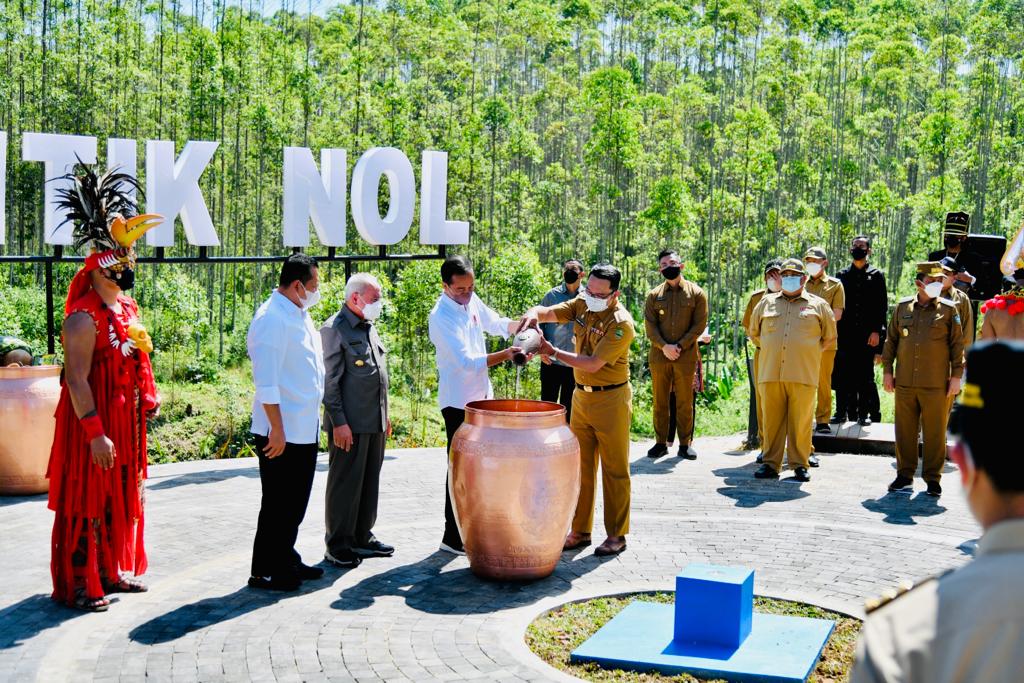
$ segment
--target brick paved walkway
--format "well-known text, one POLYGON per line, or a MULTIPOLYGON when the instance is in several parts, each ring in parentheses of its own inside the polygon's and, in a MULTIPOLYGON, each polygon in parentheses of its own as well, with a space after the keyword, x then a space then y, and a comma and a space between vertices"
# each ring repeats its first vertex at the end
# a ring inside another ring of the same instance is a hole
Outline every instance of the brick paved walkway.
MULTIPOLYGON (((679 568, 691 561, 739 564, 755 567, 758 593, 801 599, 856 614, 867 599, 904 579, 919 577, 965 562, 979 530, 967 513, 952 466, 943 482, 947 494, 937 501, 922 494, 884 494, 894 472, 891 458, 825 454, 810 483, 754 481, 752 454, 729 450, 739 438, 699 439, 697 462, 644 458, 649 442, 633 445, 634 499, 629 550, 618 558, 599 560, 588 550, 567 554, 551 579, 527 585, 485 583, 470 575, 467 560, 436 552, 443 520, 444 455, 439 449, 393 451, 386 460, 377 536, 399 548, 393 558, 368 560, 352 571, 329 568, 323 580, 307 583, 299 594, 267 594, 245 588, 259 494, 258 471, 254 460, 210 461, 153 467, 148 485, 147 541, 151 562, 149 594, 121 596, 106 614, 84 614, 54 605, 49 599, 48 542, 52 518, 42 497, 0 499, 0 681, 121 680, 190 681, 457 680, 557 680, 566 678, 532 656, 521 642, 525 625, 543 609, 584 596, 637 589, 669 589, 679 568)), ((299 547, 307 563, 316 563, 322 557, 323 507, 326 461, 322 457, 299 547)))

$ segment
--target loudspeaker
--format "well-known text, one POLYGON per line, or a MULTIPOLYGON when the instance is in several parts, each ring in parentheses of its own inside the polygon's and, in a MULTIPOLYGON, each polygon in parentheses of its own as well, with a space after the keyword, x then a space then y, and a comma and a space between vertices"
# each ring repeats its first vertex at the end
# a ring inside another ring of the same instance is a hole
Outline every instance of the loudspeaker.
POLYGON ((971 298, 978 300, 987 300, 1000 293, 1003 288, 1003 277, 1000 267, 1000 261, 1007 247, 1007 240, 1005 236, 978 234, 973 234, 968 237, 964 246, 964 250, 978 271, 970 273, 977 278, 971 292, 971 298))

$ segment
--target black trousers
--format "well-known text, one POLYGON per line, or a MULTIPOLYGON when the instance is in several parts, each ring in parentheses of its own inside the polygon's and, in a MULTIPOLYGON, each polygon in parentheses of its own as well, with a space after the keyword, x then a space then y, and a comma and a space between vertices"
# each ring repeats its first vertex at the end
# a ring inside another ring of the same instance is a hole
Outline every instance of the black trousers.
POLYGON ((254 543, 251 570, 253 576, 279 576, 294 573, 301 559, 294 547, 300 525, 305 515, 315 473, 318 443, 298 444, 287 443, 283 453, 274 459, 264 456, 263 449, 269 443, 266 436, 255 435, 255 446, 258 455, 262 493, 261 506, 254 543))
POLYGON ((540 369, 541 391, 541 400, 560 403, 566 410, 566 420, 568 424, 571 413, 572 397, 576 385, 573 368, 563 365, 553 364, 541 364, 540 369))
MULTIPOLYGON (((448 484, 448 478, 446 474, 445 495, 445 527, 442 542, 452 547, 461 548, 462 542, 456 521, 448 484)), ((446 407, 442 409, 442 414, 445 424, 447 440, 447 448, 450 455, 452 440, 455 433, 465 420, 465 410, 452 407, 446 407)))
POLYGON ((860 348, 840 348, 837 352, 835 366, 833 372, 833 381, 836 388, 836 414, 854 420, 869 417, 876 421, 880 420, 880 401, 874 375, 874 357, 878 348, 865 345, 860 348))
POLYGON ((353 444, 348 452, 336 447, 332 441, 329 447, 329 468, 325 496, 325 543, 328 551, 336 558, 355 547, 364 547, 373 536, 372 529, 376 521, 379 495, 380 474, 384 458, 386 437, 384 433, 357 434, 353 434, 353 444))

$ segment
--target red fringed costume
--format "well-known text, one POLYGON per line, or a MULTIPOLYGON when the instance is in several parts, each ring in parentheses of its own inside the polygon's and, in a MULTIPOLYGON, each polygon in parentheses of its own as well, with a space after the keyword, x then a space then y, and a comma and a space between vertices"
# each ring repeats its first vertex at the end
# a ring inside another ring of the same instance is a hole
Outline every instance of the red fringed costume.
POLYGON ((160 405, 148 353, 152 348, 151 341, 139 323, 137 302, 123 293, 118 296, 121 312, 115 313, 92 287, 90 271, 105 267, 122 282, 126 274, 133 279, 135 258, 132 243, 153 225, 154 216, 136 216, 134 199, 122 190, 134 187, 134 180, 113 172, 99 178, 81 165, 69 177, 76 185, 63 195, 70 220, 76 220, 76 246, 91 245, 93 252, 71 283, 65 307, 66 316, 82 313, 90 315, 97 332, 88 380, 102 432, 114 443, 114 467, 105 470, 94 463, 86 428, 74 408, 68 386, 64 381, 56 413, 56 426, 47 475, 50 479, 49 508, 56 513, 52 535, 51 569, 54 599, 74 606, 77 600, 103 598, 109 586, 118 583, 125 572, 139 576, 148 568, 143 541, 144 516, 143 489, 147 466, 146 418, 160 405))

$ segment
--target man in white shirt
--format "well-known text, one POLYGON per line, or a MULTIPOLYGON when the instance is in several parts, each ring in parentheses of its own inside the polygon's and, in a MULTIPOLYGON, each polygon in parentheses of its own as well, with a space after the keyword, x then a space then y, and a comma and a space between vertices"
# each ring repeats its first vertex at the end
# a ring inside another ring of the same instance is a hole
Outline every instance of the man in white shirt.
POLYGON ((305 254, 292 254, 283 263, 278 287, 256 311, 248 331, 247 344, 255 386, 251 427, 259 460, 262 491, 261 508, 254 543, 250 587, 286 591, 296 591, 302 580, 319 579, 324 570, 304 565, 294 547, 299 527, 304 517, 315 472, 320 426, 320 407, 324 394, 325 369, 320 335, 307 312, 320 300, 318 270, 316 260, 305 254))
MULTIPOLYGON (((449 452, 453 436, 465 418, 465 405, 471 401, 491 398, 493 394, 487 368, 511 359, 519 349, 511 347, 492 353, 487 352, 484 333, 506 338, 515 332, 520 323, 501 316, 482 302, 474 293, 475 278, 471 262, 466 256, 454 255, 447 258, 440 267, 444 291, 429 314, 429 337, 435 348, 439 381, 438 400, 445 423, 449 452)), ((440 549, 462 555, 464 551, 446 482, 445 529, 440 549)))

